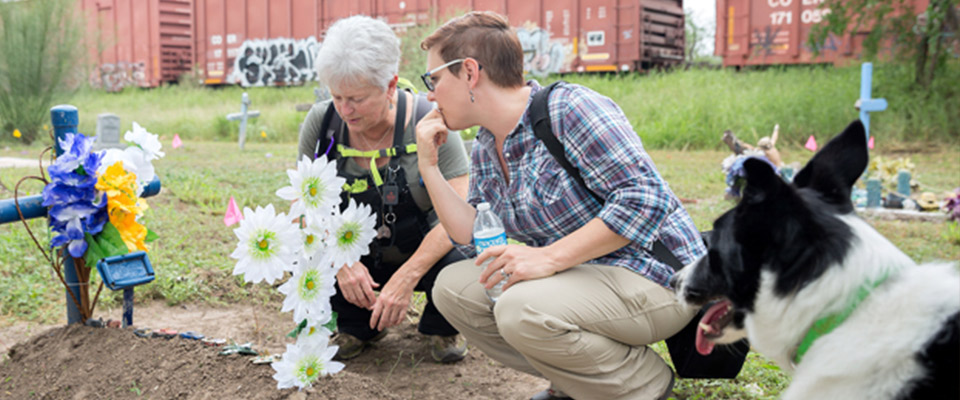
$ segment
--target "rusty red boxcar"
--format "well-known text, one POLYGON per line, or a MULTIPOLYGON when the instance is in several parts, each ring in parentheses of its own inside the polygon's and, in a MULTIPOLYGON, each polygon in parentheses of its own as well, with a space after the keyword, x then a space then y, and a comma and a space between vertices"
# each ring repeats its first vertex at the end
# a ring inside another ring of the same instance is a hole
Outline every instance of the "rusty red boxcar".
POLYGON ((89 41, 88 48, 96 66, 90 78, 92 85, 113 91, 126 86, 154 87, 163 82, 176 81, 181 74, 189 71, 194 61, 193 46, 193 4, 191 0, 77 0, 85 19, 89 41))
MULTIPOLYGON (((717 14, 715 44, 715 54, 722 58, 724 66, 734 66, 827 63, 842 65, 860 57, 862 53, 864 40, 871 30, 869 26, 860 27, 857 31, 848 33, 840 37, 831 34, 824 42, 819 44, 820 54, 816 57, 808 40, 812 27, 820 22, 832 11, 823 4, 825 0, 717 0, 716 7, 717 14)), ((905 0, 902 7, 911 9, 917 14, 922 13, 928 6, 930 0, 905 0)))
POLYGON ((526 55, 526 68, 532 75, 543 76, 549 73, 611 71, 634 71, 673 65, 682 61, 684 54, 684 17, 681 0, 360 0, 353 1, 317 0, 154 0, 135 2, 120 0, 80 0, 88 13, 106 15, 110 18, 90 19, 100 29, 116 14, 142 15, 136 24, 129 24, 122 19, 106 26, 116 32, 115 37, 128 38, 117 42, 105 63, 136 66, 137 85, 154 87, 161 81, 174 80, 183 69, 167 70, 160 56, 157 62, 129 51, 122 53, 123 46, 162 43, 164 29, 140 31, 145 24, 163 21, 168 14, 160 11, 159 18, 151 17, 167 3, 187 6, 190 23, 181 27, 189 30, 191 41, 182 51, 192 53, 192 62, 206 84, 238 84, 246 86, 298 84, 314 79, 313 62, 325 30, 337 20, 352 15, 363 14, 382 19, 401 33, 410 26, 468 10, 491 10, 507 16, 511 24, 516 27, 526 55), (107 4, 116 11, 100 11, 107 4))

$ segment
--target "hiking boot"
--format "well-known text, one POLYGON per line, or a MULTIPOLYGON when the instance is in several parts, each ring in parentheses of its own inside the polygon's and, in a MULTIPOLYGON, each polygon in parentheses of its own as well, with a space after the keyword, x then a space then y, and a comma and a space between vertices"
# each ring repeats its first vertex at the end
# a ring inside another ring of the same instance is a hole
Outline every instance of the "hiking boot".
POLYGON ((557 388, 551 383, 549 388, 537 393, 532 396, 530 400, 573 400, 573 399, 557 388))
POLYGON ((439 363, 452 363, 462 360, 468 352, 465 340, 459 334, 448 336, 430 335, 431 347, 431 354, 435 361, 439 363))
POLYGON ((383 330, 371 339, 364 341, 350 334, 339 332, 332 338, 331 344, 339 347, 334 359, 342 361, 351 359, 360 355, 366 347, 373 343, 378 341, 387 335, 387 331, 383 330))

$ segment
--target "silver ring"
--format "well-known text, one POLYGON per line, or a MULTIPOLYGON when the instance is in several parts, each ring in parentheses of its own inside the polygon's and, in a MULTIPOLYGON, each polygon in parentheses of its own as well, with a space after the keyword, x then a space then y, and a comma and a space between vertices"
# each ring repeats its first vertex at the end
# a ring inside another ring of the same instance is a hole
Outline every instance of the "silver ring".
POLYGON ((499 269, 499 271, 503 278, 508 279, 509 277, 507 273, 505 272, 503 268, 499 269))

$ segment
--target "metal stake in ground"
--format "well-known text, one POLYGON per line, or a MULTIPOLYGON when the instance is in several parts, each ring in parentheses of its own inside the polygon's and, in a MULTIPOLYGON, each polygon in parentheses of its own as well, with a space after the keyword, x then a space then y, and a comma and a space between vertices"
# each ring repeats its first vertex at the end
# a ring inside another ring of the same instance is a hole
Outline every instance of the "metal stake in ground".
POLYGON ((255 118, 260 116, 260 112, 258 110, 248 111, 248 108, 251 103, 248 95, 245 91, 242 95, 241 109, 241 113, 233 113, 226 116, 227 119, 233 121, 240 121, 239 134, 239 146, 240 150, 243 150, 245 141, 247 122, 248 118, 255 118))
POLYGON ((97 268, 105 285, 112 290, 123 290, 123 309, 122 328, 133 324, 133 311, 134 287, 154 280, 154 271, 146 253, 138 250, 138 252, 104 258, 98 262, 97 268))

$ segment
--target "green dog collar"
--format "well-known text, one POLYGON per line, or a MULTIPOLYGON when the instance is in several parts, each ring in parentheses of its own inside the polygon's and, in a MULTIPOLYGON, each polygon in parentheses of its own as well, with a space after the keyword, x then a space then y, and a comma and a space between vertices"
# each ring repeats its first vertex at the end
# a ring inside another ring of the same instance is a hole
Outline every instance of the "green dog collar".
POLYGON ((856 308, 873 290, 886 281, 889 275, 885 274, 873 282, 865 283, 858 288, 856 295, 847 307, 836 313, 828 315, 815 321, 801 342, 796 352, 794 359, 794 365, 799 364, 802 358, 816 340, 832 331, 844 322, 856 308))

